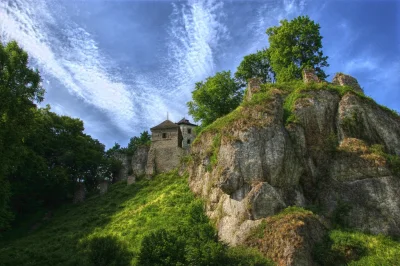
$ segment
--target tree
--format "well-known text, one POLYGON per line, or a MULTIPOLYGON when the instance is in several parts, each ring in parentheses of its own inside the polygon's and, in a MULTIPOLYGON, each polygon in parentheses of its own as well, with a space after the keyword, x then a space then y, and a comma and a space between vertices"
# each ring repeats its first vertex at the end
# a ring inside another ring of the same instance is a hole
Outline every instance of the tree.
POLYGON ((129 144, 128 142, 127 153, 128 155, 132 155, 136 150, 139 146, 145 145, 149 145, 151 142, 151 136, 148 131, 143 131, 140 135, 140 137, 136 137, 136 136, 131 138, 129 144))
POLYGON ((235 78, 239 81, 242 86, 245 85, 250 78, 260 78, 262 83, 274 82, 275 78, 275 74, 272 70, 269 59, 268 50, 262 50, 255 53, 245 56, 243 60, 240 64, 235 74, 235 78))
POLYGON ((35 111, 34 122, 29 135, 25 138, 24 145, 20 150, 19 163, 14 172, 8 174, 8 179, 11 185, 12 193, 12 210, 17 216, 34 212, 41 207, 54 207, 68 199, 68 195, 72 195, 78 179, 85 181, 86 187, 90 190, 96 189, 99 175, 105 173, 111 176, 104 152, 104 145, 98 141, 83 133, 84 127, 81 120, 65 116, 60 116, 50 111, 50 106, 35 111))
POLYGON ((7 226, 12 216, 9 210, 9 200, 10 194, 9 187, 9 183, 5 176, 15 171, 18 164, 20 155, 25 139, 29 134, 33 121, 35 106, 34 102, 40 102, 43 100, 44 90, 41 86, 41 79, 38 71, 33 70, 28 67, 28 54, 20 48, 16 42, 11 42, 4 46, 0 42, 0 229, 7 226))
POLYGON ((206 81, 196 82, 195 89, 192 93, 192 101, 188 102, 187 105, 189 109, 189 114, 191 114, 196 122, 201 120, 201 128, 202 128, 210 124, 218 118, 227 114, 234 110, 240 103, 243 96, 243 92, 241 89, 241 85, 236 82, 231 76, 231 71, 223 71, 217 73, 212 77, 208 77, 206 81))
POLYGON ((315 69, 317 76, 321 79, 325 79, 327 76, 321 68, 329 66, 327 62, 327 56, 323 56, 322 47, 322 37, 319 31, 320 25, 309 19, 309 16, 300 16, 290 21, 284 20, 280 21, 280 26, 268 28, 266 32, 269 36, 269 40, 270 46, 268 50, 269 51, 271 67, 276 74, 278 81, 288 81, 302 78, 302 70, 305 68, 311 68, 315 69))

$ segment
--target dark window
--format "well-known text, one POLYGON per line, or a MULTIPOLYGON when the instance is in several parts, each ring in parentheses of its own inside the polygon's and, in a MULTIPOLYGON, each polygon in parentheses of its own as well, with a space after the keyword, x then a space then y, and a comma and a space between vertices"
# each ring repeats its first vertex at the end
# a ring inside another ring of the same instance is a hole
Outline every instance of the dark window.
POLYGON ((191 134, 191 129, 189 129, 191 128, 187 129, 188 134, 191 134))
POLYGON ((191 140, 189 138, 187 141, 187 144, 190 144, 191 140))
POLYGON ((167 133, 162 133, 162 138, 167 138, 167 133))

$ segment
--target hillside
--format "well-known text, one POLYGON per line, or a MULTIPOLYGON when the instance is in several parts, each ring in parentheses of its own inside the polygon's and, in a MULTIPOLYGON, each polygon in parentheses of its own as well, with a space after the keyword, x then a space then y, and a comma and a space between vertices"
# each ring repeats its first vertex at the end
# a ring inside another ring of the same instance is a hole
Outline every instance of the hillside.
MULTIPOLYGON (((217 265, 221 262, 248 265, 264 265, 268 262, 254 251, 246 249, 231 249, 227 250, 225 246, 217 242, 214 229, 210 225, 202 210, 202 203, 196 199, 189 189, 187 183, 187 176, 181 177, 175 172, 159 175, 151 180, 142 180, 128 187, 124 181, 113 185, 106 195, 90 197, 85 203, 78 205, 68 205, 56 210, 50 219, 43 222, 37 230, 32 231, 30 227, 24 232, 11 231, 7 236, 8 240, 0 241, 0 259, 1 265, 132 265, 143 265, 138 258, 143 238, 152 234, 156 234, 161 252, 150 256, 154 258, 158 255, 164 259, 163 263, 156 260, 145 263, 152 265, 159 263, 163 265, 174 265, 180 261, 185 264, 186 258, 176 258, 179 251, 176 247, 178 242, 162 243, 159 236, 162 229, 171 232, 180 231, 187 241, 193 238, 192 233, 184 230, 189 227, 196 231, 195 234, 205 234, 196 237, 197 247, 192 250, 192 260, 196 262, 196 252, 210 265, 217 265), (215 254, 210 254, 213 249, 215 254)), ((151 244, 151 250, 155 250, 158 244, 151 244)), ((190 244, 185 243, 186 251, 190 249, 190 244)))
POLYGON ((314 83, 293 82, 250 86, 243 102, 236 110, 217 120, 202 131, 193 144, 191 154, 182 159, 180 169, 188 171, 182 176, 176 171, 160 174, 150 179, 140 179, 130 186, 124 181, 112 185, 105 195, 91 195, 83 204, 64 206, 27 222, 6 233, 0 243, 0 260, 3 265, 272 265, 273 261, 278 265, 395 265, 400 257, 399 224, 400 199, 397 192, 400 184, 399 134, 400 120, 398 114, 378 104, 350 86, 340 86, 328 83, 314 83))

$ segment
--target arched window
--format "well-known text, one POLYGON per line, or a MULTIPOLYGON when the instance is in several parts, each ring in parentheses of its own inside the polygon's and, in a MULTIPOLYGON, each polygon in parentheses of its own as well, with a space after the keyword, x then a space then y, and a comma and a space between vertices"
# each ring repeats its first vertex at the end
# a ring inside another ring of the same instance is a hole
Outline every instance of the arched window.
POLYGON ((191 142, 191 140, 189 139, 187 139, 187 144, 190 144, 191 142))

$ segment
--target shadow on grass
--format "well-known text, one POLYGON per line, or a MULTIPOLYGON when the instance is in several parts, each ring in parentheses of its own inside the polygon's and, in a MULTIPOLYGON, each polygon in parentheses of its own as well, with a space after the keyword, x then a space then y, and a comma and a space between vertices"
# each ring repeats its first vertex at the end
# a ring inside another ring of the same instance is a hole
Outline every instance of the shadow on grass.
POLYGON ((87 260, 87 265, 102 266, 124 266, 129 265, 133 257, 133 252, 129 251, 127 243, 120 241, 117 237, 113 236, 108 236, 98 237, 96 236, 85 241, 81 243, 82 252, 85 256, 87 260))
POLYGON ((127 187, 125 182, 117 183, 111 186, 108 193, 104 195, 97 195, 87 199, 87 201, 79 205, 68 204, 61 207, 55 211, 52 219, 37 230, 33 232, 26 231, 24 236, 16 227, 16 233, 13 239, 13 231, 9 232, 7 239, 0 239, 0 260, 2 265, 85 265, 130 265, 126 262, 126 258, 131 258, 132 256, 115 237, 89 238, 94 231, 103 229, 111 220, 112 216, 125 208, 125 202, 129 200, 144 187, 148 185, 148 181, 143 181, 127 187), (108 257, 102 257, 94 251, 94 247, 114 252, 108 257), (107 261, 115 255, 115 251, 119 255, 123 255, 121 260, 114 261, 118 264, 109 263, 105 264, 97 263, 98 262, 107 261))

